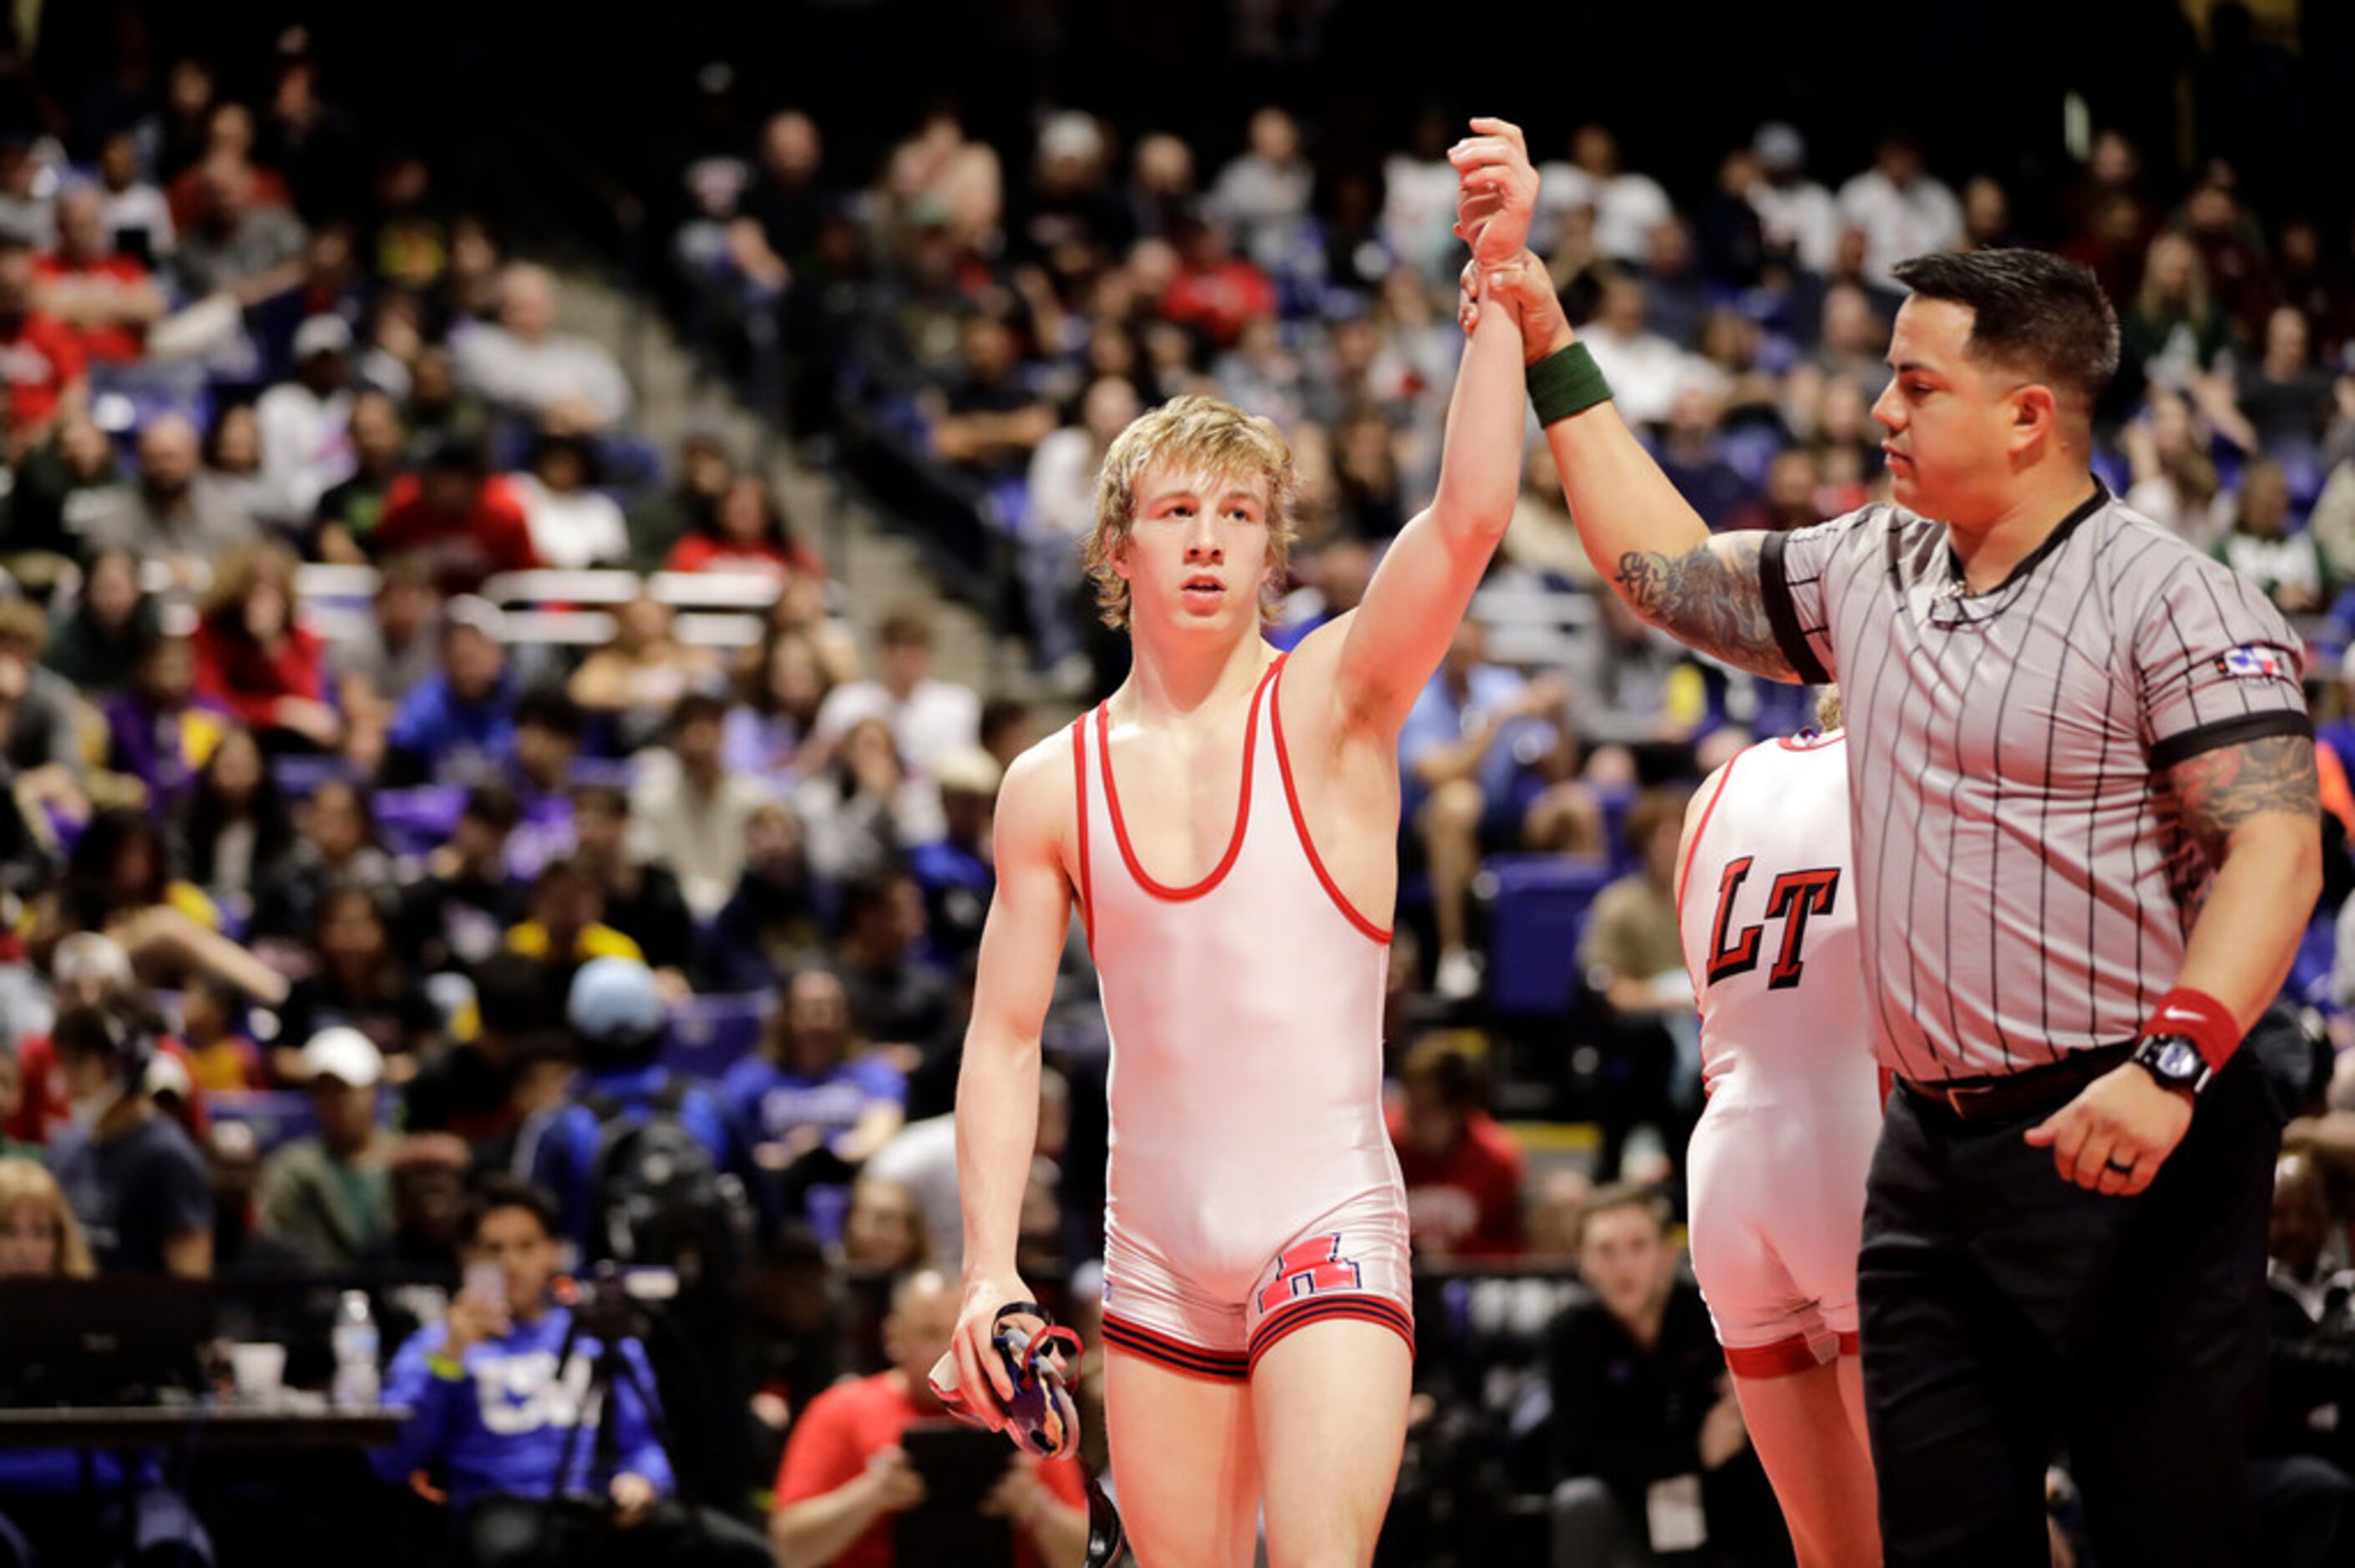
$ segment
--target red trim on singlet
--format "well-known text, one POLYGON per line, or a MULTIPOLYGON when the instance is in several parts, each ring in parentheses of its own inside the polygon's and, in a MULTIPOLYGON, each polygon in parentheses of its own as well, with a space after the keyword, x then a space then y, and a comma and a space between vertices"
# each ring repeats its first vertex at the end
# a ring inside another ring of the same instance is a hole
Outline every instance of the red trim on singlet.
POLYGON ((1838 1354, 1845 1356, 1853 1356, 1860 1354, 1860 1336, 1857 1331, 1839 1332, 1837 1336, 1838 1354))
POLYGON ((1250 1342, 1249 1362, 1252 1371, 1269 1350, 1289 1335, 1317 1321, 1339 1319, 1366 1321, 1391 1330, 1404 1340, 1412 1356, 1416 1347, 1412 1317, 1395 1303, 1378 1295, 1350 1294, 1305 1296, 1264 1317, 1250 1342))
POLYGON ((1098 748, 1108 810, 1120 853, 1133 879, 1146 893, 1164 901, 1183 902, 1199 898, 1214 889, 1232 867, 1243 843, 1249 821, 1257 717, 1269 682, 1281 663, 1280 658, 1262 677, 1252 694, 1241 772, 1240 795, 1233 832, 1222 860, 1199 882, 1188 888, 1173 888, 1154 880, 1140 867, 1124 824, 1115 777, 1109 753, 1107 707, 1101 704, 1096 711, 1098 748))
POLYGON ((1767 1380, 1790 1376, 1812 1371, 1819 1364, 1814 1345, 1806 1335, 1794 1335, 1763 1347, 1723 1347, 1723 1355, 1728 1367, 1735 1375, 1754 1380, 1767 1380))
POLYGON ((1281 717, 1281 670, 1288 654, 1278 659, 1270 705, 1273 744, 1285 796, 1300 844, 1314 874, 1334 905, 1357 929, 1379 945, 1390 945, 1393 933, 1369 919, 1356 908, 1330 875, 1313 842, 1294 782, 1281 717))
POLYGON ((1086 715, 1082 715, 1072 725, 1079 878, 1079 889, 1084 929, 1092 956, 1093 951, 1092 906, 1090 860, 1089 813, 1084 733, 1086 715))
POLYGON ((1186 1375, 1222 1382, 1242 1381, 1247 1375, 1250 1364, 1244 1355, 1206 1350, 1167 1336, 1107 1312, 1102 1318, 1102 1335, 1106 1345, 1134 1354, 1186 1375))
POLYGON ((1676 908, 1681 927, 1685 896, 1694 862, 1697 858, 1710 817, 1722 796, 1740 758, 1738 754, 1728 761, 1720 775, 1717 788, 1704 808, 1687 849, 1686 861, 1677 889, 1676 908))

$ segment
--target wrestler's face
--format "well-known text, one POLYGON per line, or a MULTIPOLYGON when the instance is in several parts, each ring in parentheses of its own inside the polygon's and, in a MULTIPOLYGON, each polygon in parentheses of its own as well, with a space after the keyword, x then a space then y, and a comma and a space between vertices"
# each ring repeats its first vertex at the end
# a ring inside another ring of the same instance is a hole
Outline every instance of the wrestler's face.
POLYGON ((1870 410, 1887 432, 1883 443, 1896 503, 1924 516, 1966 528, 1983 526, 2000 517, 2010 503, 2015 466, 2038 434, 2050 431, 2051 394, 2013 368, 1976 356, 1968 347, 1975 311, 1955 302, 1914 296, 1900 308, 1887 358, 1894 375, 1870 410))
POLYGON ((1222 474, 1189 464, 1154 465, 1137 480, 1135 520, 1115 565, 1130 588, 1133 621, 1205 635, 1228 634, 1258 625, 1261 593, 1269 571, 1270 501, 1267 482, 1256 476, 1222 474))

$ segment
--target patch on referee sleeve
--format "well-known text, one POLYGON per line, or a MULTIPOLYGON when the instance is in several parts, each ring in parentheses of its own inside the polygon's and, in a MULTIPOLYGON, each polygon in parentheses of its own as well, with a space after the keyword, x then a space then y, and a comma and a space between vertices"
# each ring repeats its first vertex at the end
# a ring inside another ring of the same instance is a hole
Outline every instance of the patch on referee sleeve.
POLYGON ((2278 650, 2256 645, 2243 645, 2230 649, 2214 661, 2220 673, 2227 677, 2247 679, 2278 679, 2294 682, 2296 678, 2290 661, 2278 650))

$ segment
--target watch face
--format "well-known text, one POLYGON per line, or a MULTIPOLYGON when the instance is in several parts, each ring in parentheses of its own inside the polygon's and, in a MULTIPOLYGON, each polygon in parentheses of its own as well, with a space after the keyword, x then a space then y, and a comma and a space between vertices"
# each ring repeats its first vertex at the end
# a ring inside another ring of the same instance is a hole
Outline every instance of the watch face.
POLYGON ((2202 1062, 2196 1048, 2189 1040, 2174 1039, 2167 1042, 2159 1050, 2158 1063, 2160 1071, 2169 1078, 2189 1079, 2198 1075, 2202 1062))

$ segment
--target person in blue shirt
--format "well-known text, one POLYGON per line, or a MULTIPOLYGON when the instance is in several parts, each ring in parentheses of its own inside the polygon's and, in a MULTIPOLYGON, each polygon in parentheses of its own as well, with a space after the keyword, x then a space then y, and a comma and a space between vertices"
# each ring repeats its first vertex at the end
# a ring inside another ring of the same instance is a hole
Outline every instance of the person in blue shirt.
POLYGON ((496 606, 469 595, 450 602, 443 616, 440 668, 411 690, 394 715, 386 738, 388 782, 472 782, 503 773, 514 759, 518 683, 508 669, 502 636, 505 617, 496 606))
POLYGON ((850 1184, 868 1158, 898 1133, 904 1121, 907 1086, 902 1070, 886 1054, 860 1052, 842 978, 831 969, 811 965, 791 974, 764 1034, 761 1054, 738 1063, 723 1079, 719 1094, 727 1109, 751 1141, 752 1162, 773 1192, 773 1206, 805 1213, 822 1242, 838 1239, 850 1184))
POLYGON ((453 1299, 444 1322, 419 1330, 397 1352, 385 1384, 384 1404, 413 1412, 393 1446, 371 1452, 370 1463, 383 1479, 398 1486, 421 1471, 434 1475, 447 1495, 458 1549, 477 1568, 549 1563, 582 1556, 605 1563, 767 1564, 763 1538, 739 1521, 677 1502, 677 1481, 658 1436, 658 1395, 645 1350, 633 1338, 618 1346, 627 1370, 601 1405, 590 1398, 591 1373, 602 1346, 591 1334, 573 1334, 572 1310, 555 1297, 559 1254, 553 1206, 546 1192, 506 1176, 492 1176, 470 1212, 465 1246, 471 1286, 453 1299), (505 1287, 495 1296, 480 1288, 482 1265, 496 1266, 505 1287), (593 1422, 611 1424, 602 1462, 593 1422))
POLYGON ((597 1161, 610 1119, 648 1117, 666 1099, 675 1098, 677 1118, 710 1155, 715 1170, 742 1169, 738 1139, 719 1099, 700 1085, 685 1085, 673 1094, 674 1075, 655 1060, 669 1031, 668 1011, 652 970, 639 959, 606 956, 585 963, 570 980, 566 1018, 579 1044, 581 1073, 573 1102, 538 1128, 527 1128, 518 1165, 559 1198, 562 1233, 592 1252, 602 1216, 597 1212, 597 1161))

